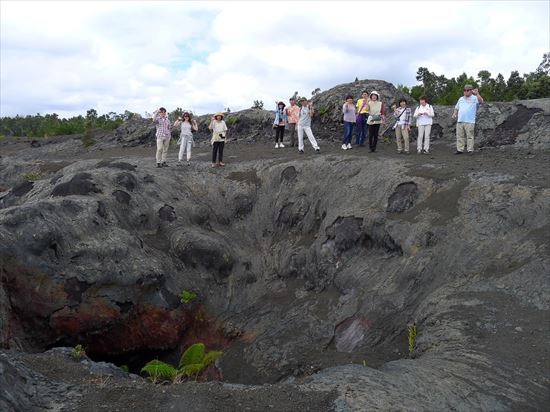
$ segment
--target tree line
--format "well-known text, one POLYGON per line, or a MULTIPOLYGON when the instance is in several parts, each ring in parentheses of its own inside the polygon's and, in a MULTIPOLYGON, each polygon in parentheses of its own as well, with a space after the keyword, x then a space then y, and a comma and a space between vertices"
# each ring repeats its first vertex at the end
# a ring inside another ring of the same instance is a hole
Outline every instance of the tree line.
POLYGON ((417 100, 423 95, 427 96, 432 104, 447 105, 454 105, 459 97, 463 95, 463 88, 464 84, 470 84, 479 89, 480 93, 486 101, 509 101, 550 97, 550 77, 547 72, 540 68, 533 72, 521 76, 518 71, 512 71, 507 81, 500 72, 494 79, 488 70, 479 71, 476 79, 464 73, 456 77, 447 78, 443 75, 438 75, 424 67, 420 67, 417 72, 416 78, 421 84, 410 87, 398 85, 399 90, 410 95, 417 100))
POLYGON ((67 135, 85 133, 87 130, 96 129, 114 130, 124 122, 134 115, 132 112, 126 111, 122 114, 111 112, 107 114, 99 115, 95 109, 89 109, 85 116, 80 115, 69 118, 60 118, 57 113, 43 115, 39 114, 33 115, 9 117, 0 117, 0 135, 7 136, 14 136, 43 137, 62 135, 67 135))
MULTIPOLYGON (((488 70, 479 71, 476 79, 464 73, 456 77, 447 78, 443 75, 438 75, 423 66, 417 70, 416 79, 421 84, 410 87, 398 85, 398 90, 408 94, 417 100, 423 95, 427 96, 432 104, 447 105, 454 105, 459 97, 463 95, 463 87, 466 83, 478 88, 485 101, 509 101, 550 97, 550 77, 548 73, 539 67, 536 71, 521 76, 518 71, 512 71, 507 81, 500 72, 494 79, 488 70)), ((111 111, 107 114, 99 115, 95 109, 89 109, 85 117, 81 115, 69 118, 60 118, 57 113, 43 115, 39 114, 33 115, 9 117, 0 117, 0 136, 17 136, 40 137, 86 133, 95 128, 113 130, 136 114, 126 110, 122 115, 111 111)), ((169 118, 173 121, 185 111, 179 107, 170 113, 169 118)), ((255 101, 253 107, 263 107, 263 102, 255 101)), ((320 90, 316 89, 313 94, 320 90)))

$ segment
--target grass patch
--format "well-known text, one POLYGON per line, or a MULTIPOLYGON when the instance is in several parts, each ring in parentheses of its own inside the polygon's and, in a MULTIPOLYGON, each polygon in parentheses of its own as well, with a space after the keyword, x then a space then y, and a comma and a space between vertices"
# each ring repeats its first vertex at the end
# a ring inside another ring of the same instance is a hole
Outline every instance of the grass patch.
POLYGON ((25 172, 20 174, 20 177, 28 181, 33 181, 33 182, 41 179, 43 176, 42 172, 38 171, 34 171, 32 172, 25 172))

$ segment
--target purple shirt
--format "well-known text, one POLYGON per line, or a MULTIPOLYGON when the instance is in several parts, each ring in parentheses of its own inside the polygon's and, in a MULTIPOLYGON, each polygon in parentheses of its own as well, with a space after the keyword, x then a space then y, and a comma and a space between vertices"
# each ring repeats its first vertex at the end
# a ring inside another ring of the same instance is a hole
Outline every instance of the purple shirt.
POLYGON ((348 106, 346 102, 342 108, 343 116, 343 120, 346 122, 351 122, 355 123, 356 121, 356 114, 357 110, 353 103, 348 106))

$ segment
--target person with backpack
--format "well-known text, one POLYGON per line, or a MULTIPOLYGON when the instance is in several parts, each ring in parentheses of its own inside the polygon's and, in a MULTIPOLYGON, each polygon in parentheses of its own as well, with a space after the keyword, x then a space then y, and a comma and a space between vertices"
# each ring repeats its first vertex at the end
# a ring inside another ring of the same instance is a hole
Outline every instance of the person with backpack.
POLYGON ((223 152, 228 130, 227 126, 223 119, 224 115, 218 111, 212 118, 210 124, 208 128, 212 131, 211 143, 213 147, 212 158, 212 168, 220 166, 221 167, 226 166, 223 162, 223 152))
POLYGON ((156 157, 157 167, 168 167, 168 164, 166 162, 167 154, 170 143, 171 137, 171 129, 170 120, 168 119, 166 110, 164 107, 160 107, 157 111, 156 109, 153 116, 153 122, 156 126, 156 140, 157 146, 156 157))
POLYGON ((304 131, 307 136, 310 142, 316 153, 320 153, 320 149, 314 136, 312 132, 311 125, 311 121, 314 114, 314 110, 312 106, 305 97, 301 99, 301 106, 299 111, 298 132, 298 143, 299 153, 302 154, 304 153, 304 143, 303 139, 304 131))
POLYGON ((178 157, 178 162, 181 164, 183 160, 183 154, 186 153, 187 164, 188 166, 190 161, 191 155, 191 149, 194 143, 193 136, 193 132, 195 132, 199 129, 195 120, 191 118, 191 114, 185 111, 182 116, 178 118, 174 124, 174 128, 180 127, 180 137, 177 143, 181 145, 180 146, 178 157))
POLYGON ((353 131, 353 127, 356 121, 356 116, 357 112, 356 108, 353 103, 353 97, 350 95, 348 95, 344 104, 342 108, 344 125, 344 134, 342 148, 344 150, 352 149, 351 142, 353 131))
POLYGON ((428 104, 428 100, 427 96, 421 96, 419 100, 420 104, 415 110, 413 117, 416 119, 416 124, 418 129, 417 150, 418 154, 424 153, 428 155, 430 146, 430 136, 434 115, 434 111, 432 106, 428 104))
POLYGON ((283 139, 284 137, 285 127, 287 123, 287 115, 285 110, 285 106, 284 102, 280 101, 277 106, 275 113, 275 119, 273 125, 275 132, 275 148, 284 148, 283 139))
POLYGON ((399 109, 394 104, 392 107, 394 110, 394 115, 396 119, 396 123, 394 124, 393 128, 396 134, 397 151, 400 155, 402 153, 409 154, 409 137, 411 118, 411 112, 410 108, 406 107, 407 103, 406 99, 402 98, 399 101, 399 109))
POLYGON ((356 119, 356 144, 360 146, 365 146, 366 137, 367 129, 367 121, 369 113, 368 110, 368 91, 364 90, 362 94, 362 98, 358 99, 356 106, 357 110, 356 119))
POLYGON ((380 125, 385 122, 385 111, 384 104, 380 100, 380 96, 378 92, 372 91, 369 96, 369 99, 367 103, 369 115, 367 119, 370 152, 375 152, 377 144, 380 125))

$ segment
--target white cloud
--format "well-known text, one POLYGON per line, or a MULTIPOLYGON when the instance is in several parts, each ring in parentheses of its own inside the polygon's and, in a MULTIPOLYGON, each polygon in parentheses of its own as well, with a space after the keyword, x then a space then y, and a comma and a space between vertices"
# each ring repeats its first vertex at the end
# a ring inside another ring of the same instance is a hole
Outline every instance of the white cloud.
POLYGON ((508 76, 511 70, 529 72, 537 67, 548 45, 548 2, 324 2, 39 2, 9 2, 1 1, 1 55, 0 80, 1 116, 54 112, 64 115, 84 113, 91 106, 102 112, 131 110, 142 113, 160 105, 172 109, 179 106, 201 113, 212 112, 229 106, 233 110, 250 107, 254 99, 262 99, 268 108, 277 99, 286 99, 296 90, 307 95, 317 87, 324 89, 358 78, 384 79, 394 83, 415 84, 416 69, 421 65, 440 74, 455 76, 465 71, 474 76, 482 69, 508 76))

